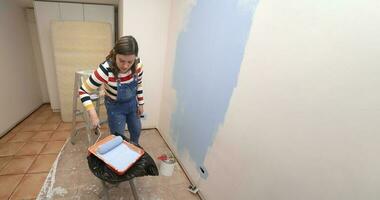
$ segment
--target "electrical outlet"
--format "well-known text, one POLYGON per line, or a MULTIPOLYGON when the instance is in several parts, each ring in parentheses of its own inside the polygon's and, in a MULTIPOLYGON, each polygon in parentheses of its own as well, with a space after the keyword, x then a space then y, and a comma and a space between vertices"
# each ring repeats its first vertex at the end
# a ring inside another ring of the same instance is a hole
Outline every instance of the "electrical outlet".
POLYGON ((142 120, 146 120, 147 118, 147 114, 146 113, 142 113, 144 114, 140 115, 140 117, 142 120))
POLYGON ((208 175, 208 172, 206 168, 204 167, 206 166, 199 166, 198 170, 200 173, 201 178, 206 179, 207 179, 208 175))

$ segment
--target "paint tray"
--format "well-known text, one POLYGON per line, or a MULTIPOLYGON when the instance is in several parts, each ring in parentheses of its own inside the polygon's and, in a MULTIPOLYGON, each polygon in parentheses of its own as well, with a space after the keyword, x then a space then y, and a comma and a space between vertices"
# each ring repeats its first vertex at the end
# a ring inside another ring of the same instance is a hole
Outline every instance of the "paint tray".
POLYGON ((118 175, 122 175, 144 154, 144 150, 124 140, 118 141, 120 136, 110 135, 101 140, 97 142, 93 145, 88 148, 89 153, 93 154, 101 160, 111 169, 118 175))

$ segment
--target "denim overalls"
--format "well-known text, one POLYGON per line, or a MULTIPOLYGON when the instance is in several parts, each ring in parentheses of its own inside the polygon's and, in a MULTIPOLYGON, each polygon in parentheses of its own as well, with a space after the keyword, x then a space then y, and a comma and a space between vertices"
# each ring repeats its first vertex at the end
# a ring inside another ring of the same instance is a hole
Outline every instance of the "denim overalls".
POLYGON ((107 96, 105 98, 105 105, 107 110, 108 120, 109 127, 112 134, 118 133, 124 135, 125 123, 127 123, 128 129, 130 133, 131 141, 138 144, 141 128, 141 122, 139 117, 137 113, 137 77, 135 74, 133 77, 133 81, 129 83, 123 84, 120 83, 120 79, 117 79, 117 99, 116 101, 107 96))

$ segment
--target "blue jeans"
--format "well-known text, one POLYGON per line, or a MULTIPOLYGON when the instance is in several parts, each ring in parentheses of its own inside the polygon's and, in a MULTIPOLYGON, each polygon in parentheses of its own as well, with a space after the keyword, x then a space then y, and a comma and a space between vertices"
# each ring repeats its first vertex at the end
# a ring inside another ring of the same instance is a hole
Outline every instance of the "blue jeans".
POLYGON ((137 144, 139 140, 141 129, 141 123, 140 118, 137 113, 137 109, 138 107, 136 95, 137 87, 137 80, 135 79, 132 83, 126 84, 118 84, 117 92, 118 90, 117 100, 113 100, 109 97, 105 96, 105 104, 107 112, 108 118, 108 122, 111 134, 116 134, 116 133, 124 135, 125 124, 127 124, 131 139, 131 141, 137 144))

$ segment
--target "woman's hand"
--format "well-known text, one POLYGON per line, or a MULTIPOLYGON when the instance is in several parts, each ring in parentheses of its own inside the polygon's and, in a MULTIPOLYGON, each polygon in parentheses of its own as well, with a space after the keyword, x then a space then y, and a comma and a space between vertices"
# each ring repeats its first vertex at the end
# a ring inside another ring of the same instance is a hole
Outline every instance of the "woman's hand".
POLYGON ((137 114, 140 118, 141 114, 142 116, 144 112, 143 105, 139 105, 137 110, 137 114))
POLYGON ((91 122, 91 128, 93 129, 100 128, 100 124, 99 123, 100 121, 96 112, 95 109, 90 110, 88 111, 91 122))

